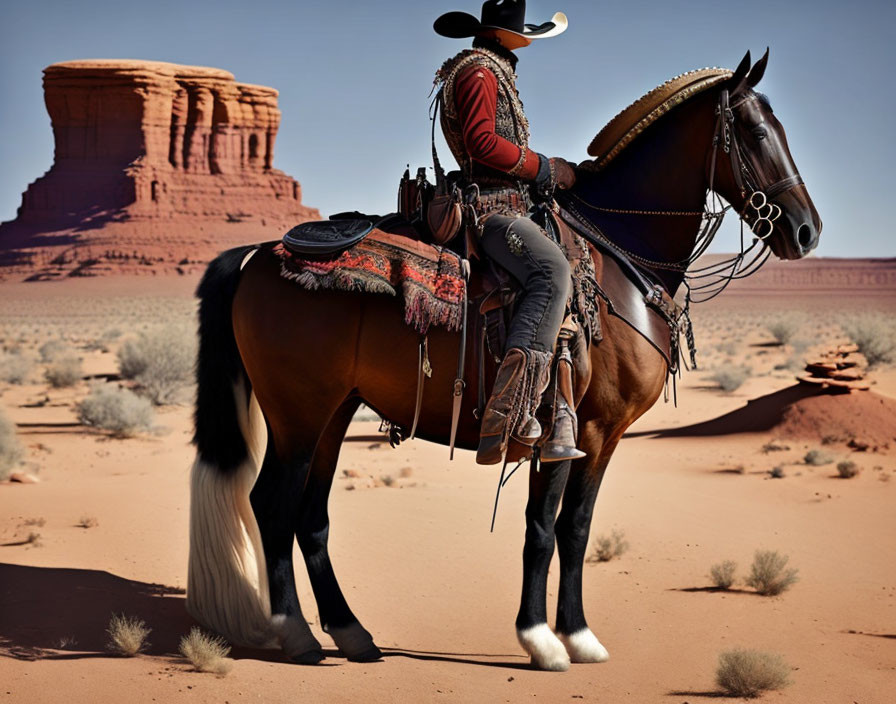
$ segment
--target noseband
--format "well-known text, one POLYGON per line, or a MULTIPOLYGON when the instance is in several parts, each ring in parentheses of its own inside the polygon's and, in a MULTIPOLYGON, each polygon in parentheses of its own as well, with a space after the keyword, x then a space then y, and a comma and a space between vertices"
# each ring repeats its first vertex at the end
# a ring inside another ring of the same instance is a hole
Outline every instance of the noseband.
POLYGON ((783 178, 763 188, 758 185, 767 179, 765 173, 754 173, 761 170, 761 165, 751 167, 751 162, 745 154, 734 130, 734 110, 749 100, 756 100, 756 95, 751 92, 735 104, 731 105, 729 91, 725 89, 720 92, 719 102, 715 110, 717 118, 713 144, 710 178, 710 191, 713 187, 714 174, 719 145, 729 157, 733 176, 744 203, 740 212, 741 219, 749 224, 751 230, 761 240, 767 239, 774 232, 774 223, 782 213, 780 206, 771 202, 774 197, 804 183, 799 173, 794 171, 783 178))

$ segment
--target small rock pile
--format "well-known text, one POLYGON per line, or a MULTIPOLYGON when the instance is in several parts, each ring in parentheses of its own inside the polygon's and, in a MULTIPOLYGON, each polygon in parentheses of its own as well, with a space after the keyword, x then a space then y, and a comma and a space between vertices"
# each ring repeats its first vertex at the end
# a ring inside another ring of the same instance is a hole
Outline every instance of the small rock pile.
POLYGON ((804 373, 797 376, 797 380, 802 384, 819 386, 833 393, 848 393, 854 390, 868 390, 871 386, 865 379, 865 372, 859 368, 857 354, 859 348, 855 345, 840 345, 836 349, 832 349, 820 355, 806 364, 804 373))

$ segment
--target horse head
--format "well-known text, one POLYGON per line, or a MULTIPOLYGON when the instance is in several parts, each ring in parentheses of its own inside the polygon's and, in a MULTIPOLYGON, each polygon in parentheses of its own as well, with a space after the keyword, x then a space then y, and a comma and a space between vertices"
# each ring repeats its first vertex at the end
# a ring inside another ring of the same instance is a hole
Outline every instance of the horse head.
POLYGON ((774 254, 781 259, 797 259, 806 255, 817 246, 822 227, 821 220, 790 154, 784 129, 774 114, 768 98, 754 89, 764 74, 768 60, 768 49, 764 56, 753 65, 748 51, 733 75, 722 88, 717 108, 716 161, 710 168, 716 168, 714 189, 735 208, 757 237, 766 241, 774 254))

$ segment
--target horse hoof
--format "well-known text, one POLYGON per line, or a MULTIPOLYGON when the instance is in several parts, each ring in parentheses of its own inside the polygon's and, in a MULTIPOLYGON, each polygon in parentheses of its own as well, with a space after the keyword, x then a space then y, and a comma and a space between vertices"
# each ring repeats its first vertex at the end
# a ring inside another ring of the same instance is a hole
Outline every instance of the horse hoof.
POLYGON ((335 628, 324 626, 324 630, 332 637, 336 646, 349 661, 356 662, 370 662, 378 660, 382 657, 382 653, 374 643, 371 635, 358 621, 340 628, 335 628))
POLYGON ((599 641, 590 629, 584 628, 570 635, 562 634, 557 634, 563 644, 572 662, 577 663, 595 663, 606 662, 610 657, 608 651, 599 641))
POLYGON ((306 664, 317 664, 324 658, 320 642, 314 637, 307 623, 303 618, 287 617, 282 614, 277 614, 272 617, 272 624, 279 639, 280 646, 288 658, 295 662, 306 664))
POLYGON ((526 629, 517 629, 517 635, 520 643, 526 652, 530 655, 532 664, 539 669, 550 671, 567 671, 570 666, 570 658, 563 644, 551 630, 545 622, 526 629))
POLYGON ((352 662, 364 663, 380 661, 383 655, 380 649, 377 646, 373 645, 364 652, 356 655, 348 656, 347 659, 352 662))
POLYGON ((325 657, 321 650, 312 650, 304 653, 291 655, 289 658, 293 663, 305 665, 318 665, 325 657))

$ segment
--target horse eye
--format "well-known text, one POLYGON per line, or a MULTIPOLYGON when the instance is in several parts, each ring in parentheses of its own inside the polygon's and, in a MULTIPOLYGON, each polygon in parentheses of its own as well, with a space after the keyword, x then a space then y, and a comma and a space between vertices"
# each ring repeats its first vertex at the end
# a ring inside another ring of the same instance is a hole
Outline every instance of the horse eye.
POLYGON ((755 139, 758 141, 765 139, 768 135, 766 128, 762 126, 758 126, 751 131, 755 139))

